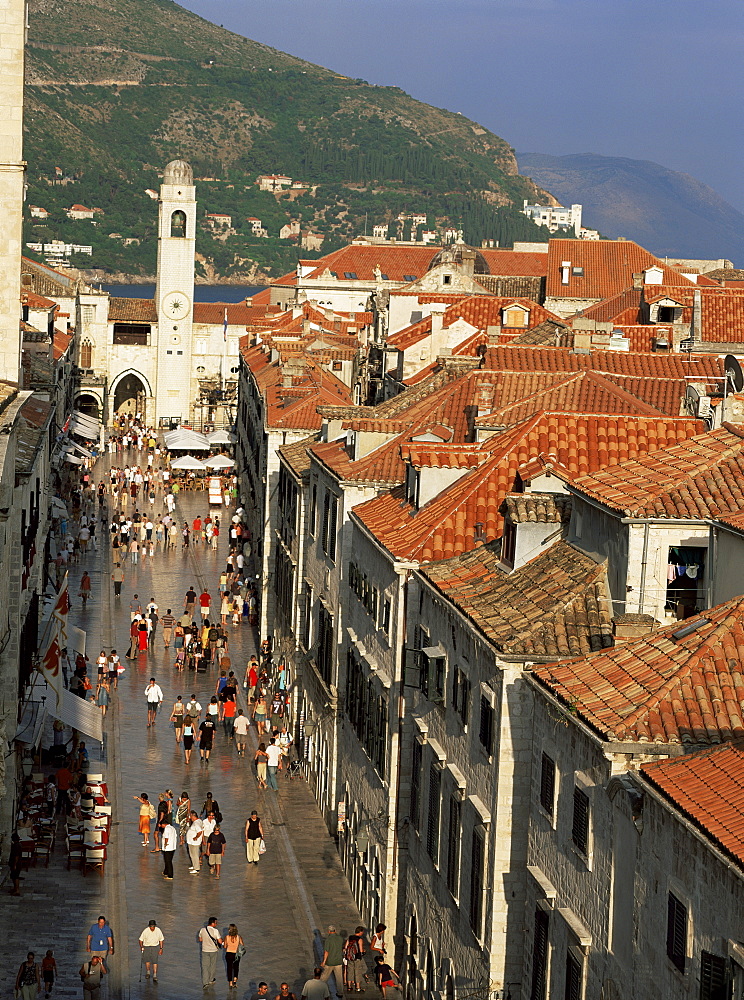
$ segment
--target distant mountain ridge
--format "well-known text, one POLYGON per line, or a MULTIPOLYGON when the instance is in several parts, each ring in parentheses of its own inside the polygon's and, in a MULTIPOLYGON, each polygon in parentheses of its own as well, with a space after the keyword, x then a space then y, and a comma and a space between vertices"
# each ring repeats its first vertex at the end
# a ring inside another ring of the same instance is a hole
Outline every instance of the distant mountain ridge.
POLYGON ((583 206, 583 224, 611 238, 623 236, 636 241, 659 256, 695 258, 728 258, 738 267, 744 266, 744 215, 722 198, 715 190, 690 176, 649 161, 587 153, 562 156, 533 153, 517 153, 517 159, 520 171, 548 190, 565 205, 580 202, 583 206))
POLYGON ((374 86, 304 61, 221 28, 167 0, 29 0, 25 122, 30 202, 50 211, 49 225, 29 224, 39 242, 54 237, 93 246, 93 263, 109 270, 143 274, 153 267, 153 206, 144 189, 158 189, 158 173, 171 158, 189 159, 198 180, 199 211, 231 215, 233 233, 216 235, 200 224, 196 249, 206 260, 205 271, 227 277, 249 273, 256 262, 269 273, 281 273, 294 265, 299 247, 279 240, 279 231, 289 220, 325 238, 324 253, 376 224, 393 223, 400 212, 422 214, 464 231, 466 241, 542 239, 546 234, 520 213, 523 200, 546 195, 518 173, 514 150, 505 140, 462 115, 420 103, 396 87, 374 86), (255 188, 257 174, 285 174, 309 185, 281 199, 255 188), (103 209, 97 227, 69 222, 63 209, 74 201, 103 209), (253 238, 247 217, 260 217, 271 239, 253 238))

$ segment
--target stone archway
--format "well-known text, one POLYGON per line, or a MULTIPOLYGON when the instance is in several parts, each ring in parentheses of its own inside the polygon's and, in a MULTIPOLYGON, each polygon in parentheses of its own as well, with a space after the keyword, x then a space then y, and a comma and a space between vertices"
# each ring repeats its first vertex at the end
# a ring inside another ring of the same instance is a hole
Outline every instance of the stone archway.
POLYGON ((147 400, 151 395, 150 389, 144 377, 133 371, 127 371, 120 376, 113 387, 113 411, 114 415, 134 416, 138 414, 145 423, 147 419, 147 400))
POLYGON ((98 420, 101 420, 101 403, 97 396, 89 392, 81 392, 76 396, 75 403, 75 409, 98 420))

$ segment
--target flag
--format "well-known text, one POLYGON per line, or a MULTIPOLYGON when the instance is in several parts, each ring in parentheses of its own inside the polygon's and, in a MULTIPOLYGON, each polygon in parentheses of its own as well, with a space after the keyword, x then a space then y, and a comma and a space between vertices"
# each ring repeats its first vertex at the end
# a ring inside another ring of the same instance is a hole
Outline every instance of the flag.
POLYGON ((224 310, 223 333, 223 337, 225 344, 227 341, 228 317, 228 311, 226 305, 224 310))
POLYGON ((39 666, 40 671, 49 686, 55 693, 57 697, 57 702, 61 701, 63 687, 61 679, 61 674, 60 665, 61 657, 60 646, 56 634, 53 634, 52 638, 39 666))
POLYGON ((68 585, 68 574, 65 573, 57 598, 53 612, 53 617, 57 624, 57 637, 59 641, 59 649, 66 648, 67 644, 67 617, 70 607, 68 585))

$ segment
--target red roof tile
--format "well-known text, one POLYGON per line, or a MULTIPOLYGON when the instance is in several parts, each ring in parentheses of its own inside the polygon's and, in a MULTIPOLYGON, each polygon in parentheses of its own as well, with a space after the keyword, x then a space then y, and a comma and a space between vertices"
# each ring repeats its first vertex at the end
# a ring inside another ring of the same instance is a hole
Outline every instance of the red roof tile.
POLYGON ((485 353, 482 366, 493 370, 530 371, 571 371, 585 369, 619 374, 663 378, 683 378, 695 376, 704 381, 710 376, 722 377, 724 373, 723 360, 715 355, 693 355, 690 361, 680 355, 638 354, 601 350, 595 350, 588 354, 580 354, 561 348, 532 347, 499 345, 488 349, 485 353))
POLYGON ((739 511, 744 505, 744 428, 726 423, 722 427, 648 454, 594 472, 574 480, 573 487, 576 491, 627 517, 654 518, 679 518, 697 520, 739 511))
POLYGON ((688 747, 709 745, 744 737, 744 598, 740 597, 711 609, 701 617, 665 626, 650 634, 626 641, 613 649, 566 662, 534 668, 534 676, 607 740, 626 742, 677 743, 688 747), (676 639, 674 633, 698 621, 698 629, 676 639))
POLYGON ((641 770, 642 775, 726 852, 744 868, 744 746, 739 740, 731 744, 647 764, 641 770))
POLYGON ((154 323, 158 322, 157 310, 153 299, 112 297, 108 301, 108 321, 115 322, 154 323))
POLYGON ((614 324, 637 324, 640 320, 641 289, 627 288, 614 295, 604 299, 582 310, 577 316, 594 320, 598 322, 610 322, 614 324))

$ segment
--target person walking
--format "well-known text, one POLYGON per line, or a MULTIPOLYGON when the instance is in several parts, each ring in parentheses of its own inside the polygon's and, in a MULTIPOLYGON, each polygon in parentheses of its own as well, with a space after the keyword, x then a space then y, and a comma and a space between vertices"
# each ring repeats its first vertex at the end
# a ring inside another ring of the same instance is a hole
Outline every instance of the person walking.
POLYGON ((44 981, 45 997, 50 997, 53 987, 57 971, 57 967, 55 957, 52 949, 48 949, 41 963, 41 973, 44 981))
POLYGON ((181 845, 185 844, 186 836, 190 823, 189 817, 191 810, 190 798, 188 792, 184 790, 180 797, 177 805, 175 818, 179 829, 179 839, 181 845))
POLYGON ((391 966, 387 964, 381 956, 377 955, 375 959, 375 966, 374 973, 378 987, 384 1000, 387 995, 387 989, 392 988, 401 989, 400 980, 396 973, 391 966), (395 980, 398 980, 397 984, 395 980))
POLYGON ((190 814, 190 824, 186 836, 186 843, 191 863, 189 870, 191 874, 198 875, 200 868, 200 859, 203 836, 203 825, 196 812, 193 809, 190 814))
POLYGON ((269 744, 266 748, 267 762, 268 787, 275 791, 278 791, 278 786, 276 778, 277 771, 282 769, 282 755, 281 748, 277 745, 274 736, 269 740, 269 744))
POLYGON ((199 598, 200 610, 202 621, 205 622, 209 619, 211 600, 211 596, 206 587, 199 598))
POLYGON ((84 571, 81 578, 79 586, 79 596, 82 598, 83 608, 87 607, 87 603, 91 593, 91 580, 87 571, 84 571))
POLYGON ((264 789, 267 787, 266 780, 268 755, 267 755, 265 743, 261 741, 254 756, 254 761, 256 765, 257 777, 259 788, 264 789))
POLYGON ((182 696, 178 695, 173 707, 170 719, 174 727, 176 743, 180 745, 183 730, 185 714, 185 707, 182 700, 182 696))
POLYGON ((199 742, 200 756, 201 761, 208 764, 210 754, 212 749, 214 732, 215 727, 213 719, 209 714, 199 726, 200 738, 199 742))
POLYGON ((35 960, 35 956, 34 952, 28 952, 26 960, 21 964, 16 977, 15 985, 16 995, 23 1000, 35 1000, 36 996, 41 993, 41 981, 40 966, 35 960))
POLYGON ((179 834, 174 825, 170 821, 163 826, 161 841, 161 850, 163 857, 163 879, 173 881, 173 858, 178 845, 179 838, 179 834))
POLYGON ((163 632, 163 642, 165 648, 169 648, 172 635, 176 622, 176 620, 172 613, 172 609, 168 608, 166 614, 162 616, 161 621, 163 632))
POLYGON ((240 962, 242 956, 245 952, 245 944, 235 924, 231 923, 225 936, 224 943, 227 979, 229 988, 237 988, 240 962))
POLYGON ((146 698, 148 711, 148 728, 155 725, 156 716, 159 705, 161 705, 163 700, 163 693, 160 687, 156 683, 154 677, 151 677, 144 693, 146 698))
POLYGON ((343 1000, 343 940, 337 932, 335 925, 330 924, 328 928, 328 932, 324 942, 324 952, 322 962, 322 970, 321 979, 327 983, 332 973, 334 976, 337 997, 343 1000))
POLYGON ((386 953, 385 941, 384 937, 387 926, 383 923, 378 923, 375 928, 375 932, 372 936, 370 943, 370 951, 375 962, 380 955, 384 960, 386 953))
POLYGON ((216 981, 216 968, 217 956, 223 945, 223 941, 217 929, 217 917, 210 917, 205 926, 201 928, 198 937, 201 944, 202 982, 205 990, 216 981))
POLYGON ((315 967, 313 979, 306 981, 302 989, 301 1000, 329 1000, 330 996, 330 992, 326 981, 322 979, 323 967, 315 967))
POLYGON ((194 745, 195 731, 194 721, 188 711, 184 718, 183 733, 183 739, 185 762, 188 766, 191 755, 194 745))
POLYGON ((252 810, 249 818, 246 823, 245 830, 246 853, 248 862, 257 865, 260 857, 260 848, 264 835, 261 820, 256 810, 252 810))
POLYGON ((207 843, 207 852, 208 862, 212 870, 211 872, 217 880, 220 878, 221 867, 226 848, 226 839, 224 835, 221 831, 220 824, 216 823, 212 832, 209 836, 207 843))
POLYGON ((158 958, 163 955, 164 935, 154 919, 150 919, 147 926, 139 936, 139 943, 146 970, 145 976, 148 980, 152 969, 153 982, 157 983, 158 958))
POLYGON ((107 974, 107 970, 101 958, 97 956, 93 956, 88 962, 84 962, 79 971, 83 986, 83 991, 84 1000, 99 1000, 101 992, 101 982, 103 975, 107 974))
POLYGON ((358 926, 353 934, 348 937, 344 947, 344 957, 346 964, 346 984, 348 992, 365 992, 364 985, 367 968, 364 956, 364 930, 363 926, 358 926))
POLYGON ((105 961, 108 956, 114 956, 114 938, 113 933, 106 919, 102 914, 91 927, 87 935, 86 950, 92 957, 98 957, 105 966, 105 961))
POLYGON ((143 835, 143 841, 142 846, 149 846, 150 823, 156 816, 156 811, 154 806, 149 801, 148 794, 143 792, 140 796, 134 795, 133 798, 140 803, 138 831, 143 835))
POLYGON ((120 565, 115 565, 114 569, 111 575, 111 578, 113 582, 114 592, 114 597, 117 598, 121 596, 121 590, 123 582, 125 578, 124 571, 120 565))
POLYGON ((247 739, 247 734, 249 730, 249 720, 245 717, 242 707, 238 712, 237 716, 234 722, 234 731, 238 756, 245 756, 246 743, 247 739))
POLYGON ((266 734, 267 706, 266 699, 263 693, 256 689, 256 696, 252 715, 257 727, 258 736, 260 737, 266 734))

